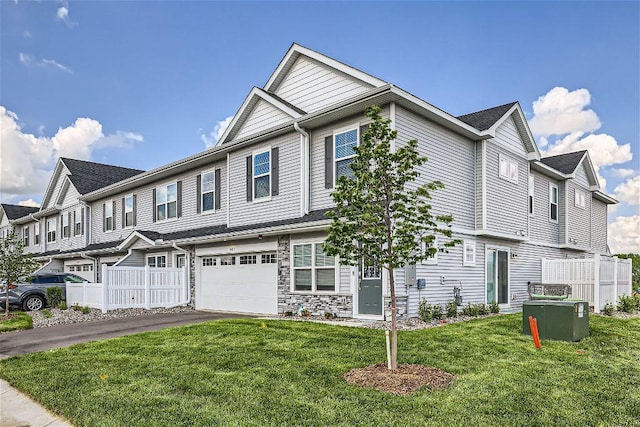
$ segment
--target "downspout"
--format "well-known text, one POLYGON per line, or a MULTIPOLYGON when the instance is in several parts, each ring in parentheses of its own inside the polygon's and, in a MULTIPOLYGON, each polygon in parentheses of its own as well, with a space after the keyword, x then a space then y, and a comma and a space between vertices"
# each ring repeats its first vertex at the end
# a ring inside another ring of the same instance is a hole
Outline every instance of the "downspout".
POLYGON ((177 250, 185 254, 185 271, 189 272, 185 281, 187 293, 187 297, 186 301, 177 303, 173 305, 168 307, 169 308, 181 305, 188 304, 191 302, 190 281, 190 273, 191 263, 189 251, 186 250, 180 247, 172 240, 172 247, 177 250), (189 266, 187 271, 186 266, 189 266))
POLYGON ((81 258, 89 260, 93 262, 93 269, 94 283, 98 283, 97 275, 98 273, 97 265, 98 259, 89 256, 82 252, 80 254, 81 258))
POLYGON ((302 138, 302 178, 303 176, 302 185, 303 201, 302 205, 303 209, 302 210, 304 215, 308 214, 310 209, 309 204, 310 206, 310 177, 309 156, 310 148, 309 150, 310 140, 309 132, 299 126, 298 122, 294 122, 293 124, 296 131, 301 134, 302 138))

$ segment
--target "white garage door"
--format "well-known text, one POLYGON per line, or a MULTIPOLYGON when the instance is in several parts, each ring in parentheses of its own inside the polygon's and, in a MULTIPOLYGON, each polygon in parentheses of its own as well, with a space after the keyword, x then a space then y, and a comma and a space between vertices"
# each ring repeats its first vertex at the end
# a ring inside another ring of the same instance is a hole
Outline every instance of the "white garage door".
POLYGON ((70 264, 65 264, 64 271, 70 273, 76 274, 84 279, 89 282, 94 282, 94 278, 93 265, 91 262, 86 264, 78 264, 74 265, 70 264))
POLYGON ((261 253, 226 256, 202 256, 197 258, 200 270, 200 292, 199 298, 196 302, 198 308, 204 309, 250 313, 277 314, 277 266, 275 253, 261 253))

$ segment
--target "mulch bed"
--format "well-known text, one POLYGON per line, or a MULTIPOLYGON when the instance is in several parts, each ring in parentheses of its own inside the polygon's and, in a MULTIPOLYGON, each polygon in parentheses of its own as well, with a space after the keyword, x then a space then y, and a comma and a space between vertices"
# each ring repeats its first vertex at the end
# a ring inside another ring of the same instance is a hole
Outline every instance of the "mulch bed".
POLYGON ((455 375, 448 373, 437 368, 414 364, 400 364, 395 371, 389 370, 386 364, 376 364, 361 368, 355 368, 344 374, 343 377, 348 383, 363 387, 372 388, 402 396, 406 396, 425 386, 432 390, 439 390, 447 388, 455 378, 455 375))

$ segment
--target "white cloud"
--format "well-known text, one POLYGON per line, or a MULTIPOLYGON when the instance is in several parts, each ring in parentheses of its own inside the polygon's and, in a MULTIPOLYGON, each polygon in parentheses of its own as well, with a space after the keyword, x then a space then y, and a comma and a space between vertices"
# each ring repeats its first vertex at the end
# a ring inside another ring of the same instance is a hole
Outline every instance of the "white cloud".
POLYGON ((550 149, 544 154, 551 155, 556 155, 575 151, 588 150, 590 157, 600 181, 600 185, 604 188, 606 187, 606 179, 600 175, 600 167, 624 163, 632 159, 632 154, 630 144, 619 145, 615 138, 606 134, 590 134, 584 137, 584 133, 576 131, 568 135, 550 147, 550 149))
POLYGON ((571 92, 563 87, 555 87, 533 102, 533 118, 528 122, 534 135, 547 137, 551 135, 562 135, 576 131, 587 132, 595 131, 601 127, 601 123, 594 110, 584 108, 590 104, 591 96, 587 89, 578 89, 571 92))
POLYGON ((640 205, 640 176, 636 176, 620 184, 614 189, 614 193, 616 197, 620 201, 628 204, 634 206, 640 205))
POLYGON ((114 134, 104 136, 100 122, 89 118, 78 118, 71 126, 60 128, 53 137, 39 136, 23 132, 19 123, 18 116, 0 105, 0 138, 2 142, 2 149, 0 153, 0 193, 6 196, 41 194, 45 191, 52 171, 58 157, 62 156, 85 160, 89 160, 94 149, 128 146, 143 139, 141 135, 129 132, 118 131, 114 134))
POLYGON ((609 246, 613 254, 626 253, 640 253, 640 215, 635 215, 630 217, 617 217, 615 221, 608 226, 609 246))
POLYGON ((19 57, 20 62, 25 66, 29 68, 35 68, 39 67, 44 68, 52 68, 63 71, 68 73, 73 74, 73 71, 68 67, 54 60, 45 58, 39 59, 31 55, 20 52, 19 57))
POLYGON ((201 133, 201 138, 205 144, 206 148, 210 148, 216 145, 216 144, 227 128, 232 120, 234 116, 229 116, 223 120, 216 123, 213 128, 211 132, 208 134, 201 133))
POLYGON ((28 200, 20 201, 18 203, 19 206, 36 207, 40 207, 40 204, 34 201, 33 199, 29 198, 28 200))
POLYGON ((636 174, 636 171, 633 169, 619 168, 611 169, 614 176, 621 178, 628 178, 636 174))
POLYGON ((57 19, 65 23, 68 27, 72 27, 77 25, 77 23, 72 21, 69 16, 69 7, 68 2, 64 1, 60 7, 58 7, 56 14, 57 19))

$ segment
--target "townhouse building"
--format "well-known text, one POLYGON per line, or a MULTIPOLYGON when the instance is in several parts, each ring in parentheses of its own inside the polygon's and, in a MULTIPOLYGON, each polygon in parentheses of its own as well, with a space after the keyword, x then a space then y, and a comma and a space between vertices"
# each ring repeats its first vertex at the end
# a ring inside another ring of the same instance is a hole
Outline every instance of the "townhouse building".
POLYGON ((497 302, 504 308, 518 308, 527 297, 527 282, 541 280, 541 258, 578 258, 607 253, 607 206, 617 201, 602 191, 587 151, 542 157, 518 102, 455 117, 396 86, 312 50, 293 43, 263 88, 253 87, 215 147, 148 172, 63 158, 59 160, 39 210, 19 213, 10 205, 1 205, 0 231, 14 225, 28 239, 27 250, 43 262, 42 270, 70 270, 92 281, 100 281, 99 265, 178 267, 187 266, 194 307, 201 309, 273 314, 299 310, 300 305, 315 313, 331 312, 344 317, 383 317, 390 300, 386 271, 348 266, 321 251, 329 223, 323 214, 333 207, 331 195, 338 177, 348 173, 353 152, 368 121, 363 112, 368 105, 381 105, 383 115, 398 133, 397 146, 411 139, 418 139, 418 150, 430 160, 420 169, 420 181, 442 180, 446 188, 435 193, 432 205, 435 213, 453 215, 452 231, 464 243, 420 264, 396 271, 396 291, 401 315, 415 316, 420 298, 442 304, 459 295, 465 303, 497 302))

